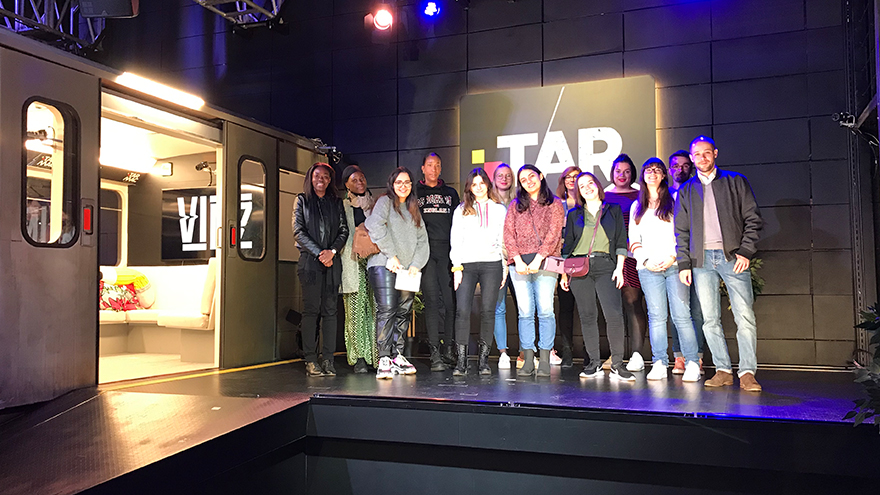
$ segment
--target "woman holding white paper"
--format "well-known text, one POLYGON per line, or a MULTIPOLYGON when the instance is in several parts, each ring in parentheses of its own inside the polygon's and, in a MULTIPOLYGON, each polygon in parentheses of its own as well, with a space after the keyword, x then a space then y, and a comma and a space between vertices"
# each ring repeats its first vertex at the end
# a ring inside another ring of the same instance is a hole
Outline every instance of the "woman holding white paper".
POLYGON ((503 235, 506 207, 492 199, 492 184, 484 168, 475 168, 468 174, 463 190, 463 202, 454 210, 450 239, 450 259, 452 263, 453 283, 456 294, 455 340, 457 347, 457 362, 452 375, 463 376, 467 371, 467 346, 469 339, 471 309, 477 283, 481 288, 481 317, 478 370, 481 375, 491 375, 488 358, 494 330, 496 304, 499 290, 506 282, 502 251, 503 235))
POLYGON ((402 338, 407 332, 410 320, 409 315, 414 300, 414 291, 395 289, 396 275, 401 272, 415 278, 428 261, 429 249, 427 233, 419 211, 417 200, 413 193, 413 175, 407 168, 399 167, 388 178, 385 194, 378 199, 371 214, 364 223, 372 240, 381 251, 369 257, 367 265, 370 283, 373 287, 376 301, 376 331, 379 360, 376 379, 390 379, 395 374, 411 374, 417 371, 402 354, 402 338))

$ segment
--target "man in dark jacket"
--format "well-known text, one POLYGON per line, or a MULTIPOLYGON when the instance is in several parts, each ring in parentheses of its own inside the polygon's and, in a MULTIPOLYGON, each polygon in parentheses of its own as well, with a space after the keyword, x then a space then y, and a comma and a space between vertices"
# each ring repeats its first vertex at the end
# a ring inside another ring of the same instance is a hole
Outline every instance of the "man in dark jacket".
POLYGON ((726 283, 737 328, 737 340, 740 360, 738 373, 741 390, 760 392, 762 388, 754 378, 757 366, 756 351, 757 330, 753 306, 754 297, 751 283, 750 260, 755 254, 762 221, 754 195, 747 179, 742 174, 716 169, 715 162, 718 152, 713 140, 705 136, 699 136, 691 143, 690 154, 698 173, 679 188, 674 219, 680 280, 685 284, 695 283, 697 295, 704 319, 703 330, 716 367, 716 375, 704 383, 708 388, 733 385, 732 367, 720 320, 721 310, 720 305, 719 278, 726 283))
POLYGON ((416 191, 421 215, 426 227, 430 246, 430 258, 423 270, 422 285, 421 289, 424 296, 425 319, 431 353, 431 371, 442 371, 446 369, 440 354, 440 328, 444 330, 443 335, 445 339, 447 364, 452 365, 455 361, 452 354, 453 344, 452 340, 455 315, 455 300, 451 283, 450 236, 453 213, 460 201, 457 191, 440 180, 441 169, 441 158, 435 153, 429 153, 423 160, 422 171, 425 178, 417 184, 416 191))

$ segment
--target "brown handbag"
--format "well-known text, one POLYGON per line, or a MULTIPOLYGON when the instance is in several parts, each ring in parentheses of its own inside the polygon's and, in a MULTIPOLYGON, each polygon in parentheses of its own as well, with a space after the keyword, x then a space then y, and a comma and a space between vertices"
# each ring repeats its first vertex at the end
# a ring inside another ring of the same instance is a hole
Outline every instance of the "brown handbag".
POLYGON ((361 258, 366 258, 380 251, 378 247, 372 240, 369 235, 369 233, 364 224, 356 226, 354 233, 352 249, 357 256, 361 258))
POLYGON ((544 262, 544 269, 553 272, 567 275, 570 277, 585 277, 589 272, 589 262, 598 229, 601 220, 602 210, 600 207, 596 220, 588 254, 583 256, 564 258, 553 256, 548 257, 544 262))

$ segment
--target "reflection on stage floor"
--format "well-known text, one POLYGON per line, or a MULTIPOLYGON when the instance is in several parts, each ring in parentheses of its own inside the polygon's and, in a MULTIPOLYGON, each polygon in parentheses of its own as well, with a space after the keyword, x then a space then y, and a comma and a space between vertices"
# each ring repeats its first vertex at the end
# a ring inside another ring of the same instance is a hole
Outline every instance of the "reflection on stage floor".
POLYGON ((851 409, 853 399, 863 397, 862 388, 853 382, 853 374, 845 372, 759 370, 758 378, 765 390, 761 393, 742 392, 737 386, 715 389, 704 388, 703 382, 687 383, 681 381, 681 376, 669 374, 667 381, 646 381, 646 372, 636 372, 636 382, 621 382, 611 379, 606 371, 604 376, 592 379, 579 379, 580 366, 565 370, 554 366, 550 378, 516 377, 516 370, 498 370, 492 362, 492 376, 484 377, 476 374, 474 360, 466 377, 453 377, 450 372, 430 372, 427 361, 414 359, 418 374, 407 376, 395 376, 393 380, 377 380, 374 373, 354 374, 342 355, 336 358, 338 375, 334 377, 305 377, 303 363, 299 362, 231 373, 218 373, 156 384, 130 385, 125 390, 135 392, 211 395, 215 394, 233 397, 294 397, 304 400, 315 394, 367 396, 523 404, 688 415, 744 417, 762 419, 837 422, 851 409))

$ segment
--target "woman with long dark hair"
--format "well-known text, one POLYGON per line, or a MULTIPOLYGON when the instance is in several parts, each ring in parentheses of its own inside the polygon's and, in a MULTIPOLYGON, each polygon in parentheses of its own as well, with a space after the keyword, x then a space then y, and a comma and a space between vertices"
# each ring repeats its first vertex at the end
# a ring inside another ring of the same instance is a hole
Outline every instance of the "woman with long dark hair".
POLYGON ((344 247, 349 234, 345 213, 334 183, 334 170, 326 163, 316 163, 307 170, 303 193, 297 195, 293 212, 293 231, 297 246, 301 252, 298 264, 298 275, 302 286, 310 289, 303 291, 303 312, 301 324, 302 337, 306 363, 306 375, 311 376, 334 376, 336 372, 333 362, 333 354, 336 348, 337 316, 337 302, 342 273, 341 263, 337 259, 337 253, 344 247), (322 362, 316 352, 316 334, 320 320, 322 343, 322 362))
POLYGON ((457 362, 452 375, 463 376, 467 371, 467 346, 469 339, 471 309, 477 284, 481 286, 480 336, 478 343, 479 350, 478 370, 481 375, 491 375, 488 359, 493 332, 498 288, 503 287, 506 279, 502 255, 503 234, 506 209, 493 199, 491 180, 483 168, 475 168, 468 175, 463 188, 462 202, 454 211, 450 238, 451 242, 450 257, 452 264, 453 284, 456 294, 455 338, 457 347, 457 362))
POLYGON ((562 254, 563 258, 589 256, 589 270, 586 276, 578 277, 561 276, 560 286, 564 290, 570 290, 576 299, 587 357, 580 378, 592 378, 603 374, 599 352, 598 309, 596 303, 597 295, 606 321, 607 336, 611 350, 611 378, 632 382, 635 378, 623 365, 624 339, 623 316, 621 306, 620 288, 623 284, 623 265, 626 253, 626 232, 621 211, 618 205, 606 203, 604 193, 597 178, 591 173, 583 172, 577 177, 578 199, 577 206, 567 212, 566 229, 562 254))
POLYGON ((410 291, 396 290, 395 285, 395 275, 399 272, 407 272, 414 277, 427 263, 429 252, 427 232, 419 211, 418 202, 413 192, 413 175, 407 168, 399 167, 388 177, 385 195, 378 199, 371 214, 364 222, 372 240, 381 251, 369 257, 367 264, 369 279, 375 293, 376 305, 376 333, 379 361, 377 379, 390 379, 395 374, 411 374, 417 371, 403 355, 403 338, 408 330, 414 293, 410 291))
POLYGON ((637 261, 638 273, 647 304, 653 366, 647 376, 649 380, 666 380, 669 361, 668 353, 667 320, 670 310, 686 362, 683 381, 699 381, 700 370, 697 339, 690 311, 690 289, 680 281, 676 259, 676 242, 673 221, 674 200, 669 191, 666 166, 659 158, 651 158, 642 165, 639 198, 631 207, 629 233, 629 249, 637 261))
POLYGON ((550 376, 550 356, 556 329, 553 300, 554 290, 557 278, 556 274, 542 269, 543 260, 550 255, 560 255, 561 235, 565 212, 561 201, 553 195, 543 174, 536 166, 527 164, 521 167, 517 174, 518 182, 516 197, 508 209, 504 229, 504 243, 507 250, 510 277, 517 294, 518 304, 520 348, 524 351, 524 366, 516 372, 520 376, 529 376, 535 373, 535 313, 538 318, 538 347, 539 353, 538 376, 550 376))
MULTIPOLYGON (((639 279, 635 260, 629 256, 624 262, 623 275, 623 286, 621 290, 622 301, 632 354, 627 365, 628 371, 640 371, 644 369, 644 362, 642 349, 645 339, 647 324, 647 315, 645 309, 645 302, 639 279)), ((625 154, 621 154, 614 161, 612 167, 612 177, 613 187, 605 192, 605 199, 608 203, 619 205, 623 213, 625 228, 629 228, 630 219, 629 214, 632 203, 637 200, 639 191, 633 187, 638 177, 636 168, 631 158, 625 154)))
POLYGON ((367 188, 367 182, 363 171, 356 165, 350 165, 342 173, 342 183, 347 191, 343 204, 347 222, 351 232, 343 250, 339 255, 342 265, 342 281, 340 289, 343 299, 345 311, 344 333, 348 364, 354 366, 355 373, 367 373, 368 366, 378 366, 378 360, 374 320, 375 306, 372 288, 367 279, 366 259, 360 259, 353 251, 354 230, 366 220, 372 210, 373 200, 367 188))

